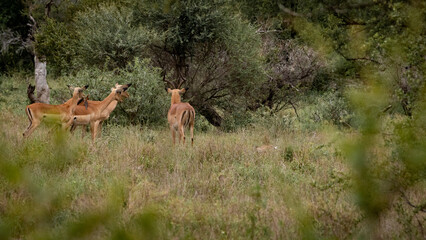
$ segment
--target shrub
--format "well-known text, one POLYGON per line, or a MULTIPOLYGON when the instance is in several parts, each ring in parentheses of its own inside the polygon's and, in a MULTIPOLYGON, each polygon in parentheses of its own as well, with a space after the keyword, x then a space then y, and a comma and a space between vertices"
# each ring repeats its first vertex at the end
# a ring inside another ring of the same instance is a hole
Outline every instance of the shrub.
POLYGON ((116 68, 124 68, 128 62, 133 60, 135 56, 142 56, 148 42, 155 41, 157 35, 150 31, 140 26, 133 26, 133 15, 128 13, 129 9, 120 9, 115 6, 107 6, 103 5, 95 9, 90 9, 77 15, 75 22, 76 35, 78 36, 78 48, 79 62, 83 64, 94 65, 100 67, 105 67, 110 70, 116 68))
POLYGON ((314 111, 311 117, 315 122, 327 121, 337 126, 346 127, 350 127, 351 122, 353 117, 353 114, 350 109, 347 101, 343 95, 340 92, 334 91, 332 92, 328 92, 323 94, 320 101, 319 100, 314 111))
POLYGON ((110 89, 117 83, 122 84, 130 83, 134 84, 128 90, 130 97, 119 104, 110 116, 109 122, 120 124, 146 124, 153 125, 165 123, 169 101, 161 83, 160 73, 158 69, 153 67, 149 64, 149 60, 142 60, 136 59, 133 63, 129 64, 125 69, 117 72, 113 71, 103 71, 96 68, 89 68, 80 71, 75 75, 64 77, 61 81, 74 84, 78 86, 88 84, 89 88, 86 93, 90 95, 89 99, 99 101, 104 99, 110 93, 110 89))

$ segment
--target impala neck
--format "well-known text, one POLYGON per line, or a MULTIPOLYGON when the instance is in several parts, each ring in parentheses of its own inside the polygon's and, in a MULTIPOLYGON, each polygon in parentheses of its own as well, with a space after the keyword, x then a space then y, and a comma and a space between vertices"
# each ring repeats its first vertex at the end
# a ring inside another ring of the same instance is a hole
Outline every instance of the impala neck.
POLYGON ((73 97, 64 103, 63 105, 67 105, 68 106, 71 113, 73 113, 78 103, 79 97, 78 98, 79 93, 77 92, 78 93, 73 93, 73 97))
POLYGON ((116 92, 114 91, 113 91, 102 101, 101 102, 99 110, 100 112, 104 111, 107 108, 109 104, 115 100, 115 96, 116 92))
POLYGON ((181 98, 179 94, 180 93, 173 93, 171 99, 171 105, 178 103, 179 103, 181 102, 181 98))

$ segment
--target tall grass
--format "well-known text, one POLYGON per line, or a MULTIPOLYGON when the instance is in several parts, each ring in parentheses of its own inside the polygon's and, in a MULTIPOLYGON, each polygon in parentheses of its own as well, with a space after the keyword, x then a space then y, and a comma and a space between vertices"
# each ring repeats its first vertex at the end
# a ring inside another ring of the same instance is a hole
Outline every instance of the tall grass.
MULTIPOLYGON (((398 159, 406 153, 419 158, 424 154, 420 135, 407 136, 406 139, 419 139, 406 146, 399 143, 405 139, 388 135, 401 130, 400 124, 420 124, 401 117, 384 117, 377 129, 373 128, 374 137, 367 141, 363 140, 368 132, 351 129, 338 129, 326 124, 308 131, 294 122, 286 122, 282 117, 292 118, 286 112, 268 125, 259 123, 248 128, 226 133, 212 129, 196 132, 194 146, 173 146, 167 126, 155 129, 139 126, 105 126, 103 136, 93 145, 88 136, 82 139, 79 133, 73 135, 59 131, 56 126, 43 125, 27 140, 22 140, 22 133, 28 125, 23 109, 20 113, 3 105, 0 118, 0 239, 244 239, 299 239, 335 238, 340 239, 364 237, 415 239, 424 237, 424 205, 425 188, 424 173, 418 172, 424 165, 404 165, 398 159), (267 142, 279 146, 277 150, 259 154, 254 148, 267 142), (395 190, 387 182, 391 173, 401 185, 395 190), (412 181, 402 183, 404 176, 412 181), (405 170, 413 166, 417 171, 405 170), (407 176, 400 173, 417 175, 407 176)), ((24 101, 18 106, 24 108, 24 101)))

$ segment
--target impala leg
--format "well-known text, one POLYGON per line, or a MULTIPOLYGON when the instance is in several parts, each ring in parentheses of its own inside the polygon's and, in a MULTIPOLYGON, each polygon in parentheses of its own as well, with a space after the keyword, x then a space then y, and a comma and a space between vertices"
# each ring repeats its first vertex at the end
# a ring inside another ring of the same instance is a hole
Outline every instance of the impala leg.
POLYGON ((32 118, 31 110, 28 108, 25 109, 29 122, 29 124, 27 128, 23 134, 23 136, 24 138, 29 136, 33 130, 30 132, 31 127, 32 129, 33 123, 33 116, 32 118))
POLYGON ((24 137, 27 137, 25 136, 29 133, 27 133, 32 126, 33 124, 32 125, 32 121, 29 117, 29 124, 27 128, 23 134, 24 137))
POLYGON ((102 135, 102 122, 99 122, 98 129, 98 137, 101 137, 102 135))
POLYGON ((95 140, 97 132, 99 122, 97 121, 93 122, 90 123, 90 127, 92 138, 92 142, 95 142, 95 140))
POLYGON ((72 128, 74 120, 74 117, 72 118, 65 123, 62 123, 62 126, 63 130, 67 130, 71 127, 72 128))
POLYGON ((184 146, 185 142, 184 127, 183 125, 179 127, 179 133, 180 137, 179 142, 180 143, 182 139, 182 141, 184 146))
POLYGON ((73 135, 75 130, 77 126, 78 125, 73 124, 70 129, 70 131, 73 135))
POLYGON ((170 127, 171 132, 172 136, 172 140, 174 146, 175 144, 175 129, 172 127, 170 127))
POLYGON ((81 128, 82 132, 81 130, 81 138, 84 138, 87 131, 86 127, 88 126, 86 125, 82 125, 81 128))
POLYGON ((181 140, 181 135, 179 129, 175 130, 175 131, 177 134, 178 143, 180 146, 181 140))
POLYGON ((193 136, 194 124, 192 124, 194 123, 190 124, 190 128, 191 140, 191 146, 193 146, 193 142, 194 142, 193 136))
POLYGON ((36 128, 40 125, 40 121, 34 120, 30 122, 30 124, 27 129, 23 134, 23 135, 25 138, 29 137, 36 128))

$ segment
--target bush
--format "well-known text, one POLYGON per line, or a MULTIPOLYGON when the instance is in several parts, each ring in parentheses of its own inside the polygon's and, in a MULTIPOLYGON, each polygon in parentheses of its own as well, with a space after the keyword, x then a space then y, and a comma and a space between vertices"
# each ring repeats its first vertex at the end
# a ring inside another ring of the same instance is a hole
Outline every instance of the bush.
POLYGON ((95 9, 90 9, 77 15, 75 24, 76 34, 78 37, 78 52, 80 64, 87 64, 92 66, 105 67, 110 70, 117 68, 124 68, 130 60, 131 62, 135 56, 142 56, 146 48, 146 43, 155 41, 157 34, 142 27, 133 25, 133 15, 128 13, 130 9, 120 9, 114 6, 102 6, 95 9))
POLYGON ((347 101, 341 93, 336 91, 337 92, 328 92, 322 95, 321 99, 317 103, 316 107, 311 117, 315 122, 327 121, 337 126, 346 127, 350 127, 351 122, 353 117, 353 114, 350 109, 347 101))
POLYGON ((147 124, 152 125, 163 124, 166 122, 166 118, 169 102, 167 95, 162 85, 159 70, 153 67, 149 64, 149 60, 142 60, 136 59, 133 63, 129 64, 125 69, 118 72, 112 71, 103 71, 96 68, 90 68, 79 71, 76 75, 64 77, 62 81, 73 84, 77 86, 89 84, 89 88, 86 93, 90 95, 89 99, 100 101, 110 94, 110 89, 117 83, 121 84, 132 83, 128 91, 131 96, 118 105, 111 115, 109 121, 116 124, 147 124))
POLYGON ((244 127, 248 125, 252 122, 252 118, 251 114, 246 111, 240 110, 241 109, 236 109, 236 110, 226 116, 221 127, 222 130, 226 132, 232 132, 244 127))
POLYGON ((70 63, 78 51, 75 47, 76 43, 74 33, 68 28, 66 24, 53 20, 55 19, 47 18, 46 24, 42 25, 40 29, 35 36, 36 40, 36 47, 37 53, 41 56, 46 56, 46 58, 50 72, 57 76, 70 71, 72 66, 70 63))

